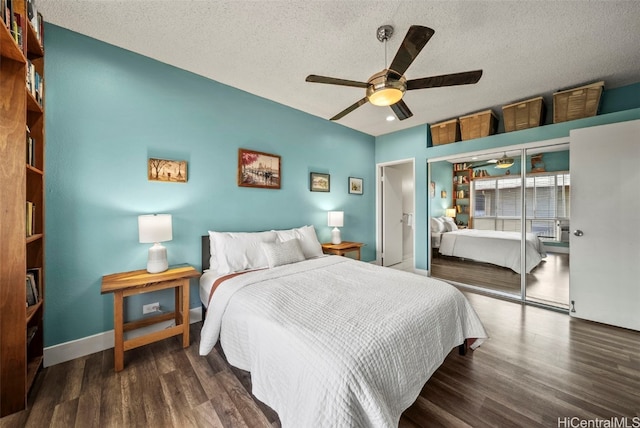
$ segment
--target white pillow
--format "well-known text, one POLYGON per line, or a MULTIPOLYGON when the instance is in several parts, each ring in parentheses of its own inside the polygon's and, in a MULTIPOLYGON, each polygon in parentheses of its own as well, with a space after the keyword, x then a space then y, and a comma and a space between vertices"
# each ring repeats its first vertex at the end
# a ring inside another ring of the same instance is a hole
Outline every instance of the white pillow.
POLYGON ((443 220, 446 231, 454 231, 459 229, 451 217, 441 217, 442 221, 443 220))
POLYGON ((305 257, 307 259, 323 255, 323 253, 321 245, 317 238, 314 226, 310 225, 292 229, 275 231, 277 234, 280 242, 284 242, 293 239, 298 239, 300 246, 305 257))
POLYGON ((294 238, 283 242, 264 242, 260 244, 265 253, 268 263, 269 268, 271 268, 282 265, 304 261, 305 257, 303 253, 298 239, 294 238))
POLYGON ((439 218, 432 217, 430 221, 431 225, 431 231, 434 233, 442 233, 446 231, 446 228, 444 222, 439 218))
POLYGON ((217 232, 209 231, 212 249, 213 247, 211 268, 216 270, 221 275, 251 269, 266 268, 268 265, 268 261, 264 252, 260 244, 264 242, 275 242, 277 238, 276 233, 268 231, 262 232, 217 232))
POLYGON ((318 241, 315 229, 313 225, 300 227, 296 231, 297 237, 300 241, 300 245, 305 258, 309 259, 310 258, 318 257, 323 255, 322 247, 319 241, 318 241))

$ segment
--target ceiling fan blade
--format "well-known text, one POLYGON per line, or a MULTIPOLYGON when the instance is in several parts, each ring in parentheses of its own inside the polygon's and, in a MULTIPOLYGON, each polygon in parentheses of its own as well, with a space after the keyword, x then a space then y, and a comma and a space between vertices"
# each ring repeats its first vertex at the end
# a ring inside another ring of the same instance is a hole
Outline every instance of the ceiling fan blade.
POLYGON ((413 116, 413 114, 403 100, 401 100, 396 103, 390 106, 393 111, 399 120, 404 120, 413 116))
POLYGON ((409 80, 406 82, 407 90, 431 88, 436 87, 451 86, 471 84, 474 84, 478 82, 482 75, 482 70, 475 70, 472 71, 435 76, 409 80))
POLYGON ((340 119, 364 104, 368 101, 366 97, 365 97, 355 103, 339 113, 334 116, 334 117, 330 118, 331 121, 339 120, 340 119))
POLYGON ((330 84, 337 85, 363 88, 367 88, 368 83, 336 78, 314 75, 310 75, 306 77, 305 81, 309 82, 318 83, 330 84))
POLYGON ((427 43, 434 33, 433 29, 424 26, 412 25, 409 29, 391 64, 390 63, 389 69, 394 71, 403 76, 405 72, 421 51, 427 43))

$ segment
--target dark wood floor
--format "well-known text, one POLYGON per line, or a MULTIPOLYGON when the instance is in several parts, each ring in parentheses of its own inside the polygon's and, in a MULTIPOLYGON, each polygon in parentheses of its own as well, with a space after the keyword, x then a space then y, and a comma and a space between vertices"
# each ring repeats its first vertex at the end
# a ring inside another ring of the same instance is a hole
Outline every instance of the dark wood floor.
MULTIPOLYGON (((433 258, 430 272, 433 277, 455 282, 483 287, 494 290, 520 295, 520 288, 521 276, 510 269, 486 263, 480 263, 455 257, 439 256, 433 258)), ((546 258, 526 276, 527 286, 527 299, 563 308, 569 308, 569 254, 548 253, 546 258)))
MULTIPOLYGON (((424 387, 416 402, 404 413, 400 423, 400 427, 483 427, 488 426, 557 427, 559 418, 574 417, 585 419, 640 416, 640 333, 571 318, 565 314, 474 294, 466 293, 492 337, 475 351, 464 357, 453 351, 424 387)), ((112 351, 105 351, 44 369, 38 376, 27 410, 0 420, 1 427, 141 427, 146 426, 173 427, 279 427, 277 415, 251 396, 249 375, 227 365, 218 348, 206 358, 197 355, 197 345, 201 323, 192 325, 192 345, 183 350, 175 337, 125 353, 125 370, 114 374, 112 351)))

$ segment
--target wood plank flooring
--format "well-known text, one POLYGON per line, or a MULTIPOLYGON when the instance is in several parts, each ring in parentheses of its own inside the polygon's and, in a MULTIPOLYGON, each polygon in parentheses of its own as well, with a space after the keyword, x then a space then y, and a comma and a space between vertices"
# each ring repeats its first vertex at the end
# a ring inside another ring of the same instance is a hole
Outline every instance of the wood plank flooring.
MULTIPOLYGON (((402 415, 400 427, 483 427, 488 426, 557 427, 559 418, 572 417, 587 419, 619 417, 640 417, 640 333, 571 318, 564 314, 475 294, 465 293, 483 321, 491 337, 481 347, 465 356, 459 356, 455 349, 426 384, 416 402, 402 415)), ((125 369, 117 374, 113 369, 113 351, 109 350, 43 369, 38 376, 30 397, 28 410, 0 419, 1 427, 255 427, 280 427, 277 414, 250 395, 250 374, 228 366, 219 347, 207 357, 200 357, 197 352, 201 323, 191 325, 192 344, 184 350, 176 337, 126 352, 125 369)))
MULTIPOLYGON (((432 259, 431 272, 433 277, 465 284, 474 285, 513 294, 520 296, 520 286, 521 276, 510 269, 490 264, 461 259, 455 257, 439 256, 432 259)), ((548 253, 546 258, 526 276, 527 284, 527 295, 529 300, 535 301, 563 308, 569 308, 569 254, 548 253)))

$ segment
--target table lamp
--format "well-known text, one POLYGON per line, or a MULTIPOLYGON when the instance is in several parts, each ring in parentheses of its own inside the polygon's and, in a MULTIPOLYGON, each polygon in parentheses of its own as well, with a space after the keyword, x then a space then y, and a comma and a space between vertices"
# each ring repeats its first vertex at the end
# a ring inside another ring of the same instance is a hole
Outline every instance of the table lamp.
POLYGON ((148 273, 158 273, 166 271, 168 268, 167 253, 166 248, 159 243, 172 240, 172 216, 169 214, 152 214, 150 215, 142 215, 138 216, 139 239, 139 243, 153 243, 154 245, 149 248, 147 266, 148 273))
POLYGON ((449 208, 445 210, 445 215, 446 217, 455 218, 456 216, 456 209, 454 208, 449 208))
POLYGON ((343 241, 341 241, 340 231, 337 227, 343 227, 343 222, 344 218, 343 211, 329 211, 328 214, 328 226, 333 228, 331 233, 332 235, 332 241, 331 239, 332 244, 339 244, 343 241))

